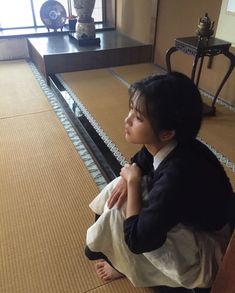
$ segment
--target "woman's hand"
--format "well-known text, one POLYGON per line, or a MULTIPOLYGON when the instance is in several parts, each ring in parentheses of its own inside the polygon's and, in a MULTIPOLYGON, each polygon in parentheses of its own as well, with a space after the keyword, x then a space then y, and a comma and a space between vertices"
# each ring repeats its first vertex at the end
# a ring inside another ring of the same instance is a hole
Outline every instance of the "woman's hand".
POLYGON ((120 174, 126 181, 128 185, 130 182, 134 182, 138 183, 142 180, 141 179, 142 174, 140 168, 134 163, 132 164, 125 164, 123 168, 121 170, 120 174))
POLYGON ((128 191, 127 200, 126 214, 126 218, 128 218, 132 216, 137 215, 140 213, 142 207, 141 188, 141 184, 142 174, 140 169, 134 162, 132 165, 128 164, 124 164, 126 165, 121 169, 120 175, 126 180, 127 184, 128 191))
POLYGON ((107 204, 110 209, 116 204, 117 208, 121 208, 125 201, 126 201, 127 195, 127 184, 124 178, 121 177, 119 181, 115 187, 112 191, 111 195, 107 202, 107 204))

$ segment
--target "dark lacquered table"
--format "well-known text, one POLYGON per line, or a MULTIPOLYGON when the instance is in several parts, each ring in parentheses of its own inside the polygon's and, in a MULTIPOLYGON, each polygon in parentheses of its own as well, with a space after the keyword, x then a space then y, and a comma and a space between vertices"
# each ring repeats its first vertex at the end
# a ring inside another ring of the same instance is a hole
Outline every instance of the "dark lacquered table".
POLYGON ((100 37, 100 45, 88 46, 79 46, 77 40, 68 34, 60 34, 49 36, 27 38, 30 58, 44 75, 49 83, 49 75, 58 73, 83 70, 125 65, 148 62, 152 61, 152 44, 144 44, 134 40, 113 30, 96 33, 96 37, 100 37))

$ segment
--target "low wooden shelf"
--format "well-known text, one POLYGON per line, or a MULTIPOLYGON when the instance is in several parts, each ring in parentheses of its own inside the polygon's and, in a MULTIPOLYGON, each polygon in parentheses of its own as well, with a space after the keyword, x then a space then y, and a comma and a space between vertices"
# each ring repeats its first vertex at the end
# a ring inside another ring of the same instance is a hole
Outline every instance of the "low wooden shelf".
POLYGON ((30 58, 46 78, 49 84, 49 75, 57 73, 67 72, 116 66, 148 62, 152 61, 152 44, 144 44, 134 40, 113 30, 114 31, 106 31, 97 33, 96 36, 100 38, 100 45, 94 46, 79 46, 77 40, 68 35, 60 34, 56 35, 31 38, 27 39, 30 58))

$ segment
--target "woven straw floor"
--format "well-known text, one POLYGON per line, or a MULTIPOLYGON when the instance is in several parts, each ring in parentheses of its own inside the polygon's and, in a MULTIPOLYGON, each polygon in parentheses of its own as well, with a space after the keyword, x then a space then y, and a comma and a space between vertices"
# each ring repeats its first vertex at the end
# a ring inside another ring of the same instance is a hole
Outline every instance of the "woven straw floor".
MULTIPOLYGON (((123 134, 123 121, 127 114, 128 108, 128 95, 127 86, 133 82, 141 79, 149 75, 162 72, 163 71, 152 64, 139 64, 135 65, 125 66, 108 69, 103 69, 78 72, 65 73, 58 76, 66 88, 71 92, 75 99, 79 99, 101 127, 111 140, 118 148, 123 155, 128 159, 140 147, 131 145, 125 142, 123 134)), ((235 112, 217 103, 217 113, 215 117, 210 117, 204 118, 202 127, 199 134, 200 138, 211 147, 214 148, 218 154, 224 158, 221 159, 235 191, 235 150, 233 146, 235 145, 235 112)), ((205 103, 212 103, 208 98, 203 96, 205 103)))
POLYGON ((99 70, 84 71, 68 73, 62 75, 64 81, 74 92, 79 98, 104 131, 111 139, 115 145, 117 145, 121 153, 125 155, 125 157, 130 158, 140 147, 127 144, 124 137, 124 119, 126 115, 128 107, 127 90, 126 86, 122 83, 106 69, 97 69, 99 70))
POLYGON ((54 112, 45 95, 35 78, 27 62, 21 61, 0 62, 0 163, 0 293, 38 293, 119 292, 125 293, 140 292, 150 292, 150 289, 136 289, 125 279, 107 283, 99 280, 94 271, 93 264, 86 259, 83 253, 86 230, 93 220, 93 216, 88 208, 88 204, 97 193, 98 189, 94 181, 54 112))

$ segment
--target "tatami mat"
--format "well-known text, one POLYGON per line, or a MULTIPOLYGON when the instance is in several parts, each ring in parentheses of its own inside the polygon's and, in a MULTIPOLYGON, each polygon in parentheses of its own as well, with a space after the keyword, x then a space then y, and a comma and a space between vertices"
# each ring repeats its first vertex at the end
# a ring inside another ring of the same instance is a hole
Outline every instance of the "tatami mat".
MULTIPOLYGON (((151 292, 147 289, 136 289, 126 280, 120 280, 110 283, 103 282, 96 276, 92 262, 88 261, 84 255, 84 250, 86 231, 93 221, 94 216, 87 206, 98 192, 98 188, 57 117, 48 103, 42 91, 33 80, 28 64, 24 61, 14 62, 14 71, 16 76, 20 76, 23 71, 25 75, 21 83, 24 93, 29 96, 21 100, 21 94, 19 94, 20 107, 17 112, 5 111, 7 118, 1 117, 0 122, 0 204, 0 293, 73 293, 99 291, 102 287, 102 292, 151 292), (41 99, 44 110, 39 111, 36 107, 27 112, 27 106, 39 104, 41 99), (23 89, 31 86, 31 82, 36 85, 32 92, 23 89)), ((0 100, 1 105, 5 104, 7 96, 1 95, 0 100)), ((18 90, 10 89, 13 93, 20 93, 20 85, 18 90)), ((11 77, 2 74, 7 80, 11 77)), ((1 80, 2 86, 8 83, 1 80)), ((15 101, 19 97, 15 94, 15 101)), ((14 87, 13 81, 10 87, 14 87)), ((9 64, 10 68, 13 62, 9 64)))
MULTIPOLYGON (((123 122, 128 110, 128 92, 127 88, 128 84, 152 74, 164 72, 152 64, 140 64, 135 65, 116 67, 110 69, 94 70, 79 72, 66 73, 59 75, 66 87, 73 92, 85 106, 98 123, 116 145, 121 152, 127 159, 131 157, 137 148, 125 142, 123 134, 123 122)), ((226 158, 223 161, 225 169, 231 180, 234 190, 235 188, 235 172, 228 165, 228 160, 235 164, 235 150, 233 146, 235 145, 235 112, 228 109, 218 104, 217 107, 217 113, 215 117, 210 117, 204 118, 202 127, 200 132, 199 137, 218 152, 226 158)), ((207 97, 207 102, 212 103, 210 102, 207 97)))
POLYGON ((0 292, 24 293, 29 292, 84 292, 98 285, 90 265, 86 263, 83 251, 86 229, 92 221, 92 215, 88 209, 88 203, 98 191, 97 187, 76 152, 72 144, 52 111, 36 114, 0 120, 0 131, 1 143, 0 147, 1 159, 0 177, 1 203, 0 221, 1 225, 0 241, 1 245, 1 275, 0 292))
POLYGON ((235 163, 235 146, 234 148, 235 142, 235 111, 233 112, 227 108, 218 104, 216 107, 216 117, 206 117, 203 119, 203 123, 200 131, 199 136, 206 140, 209 144, 213 146, 229 158, 235 163))
POLYGON ((164 70, 162 70, 158 67, 151 63, 143 63, 141 64, 137 64, 125 66, 113 67, 112 70, 113 71, 124 80, 130 84, 131 84, 146 77, 150 75, 162 73, 164 73, 164 70))
POLYGON ((51 108, 47 101, 47 99, 41 90, 39 85, 33 75, 29 66, 25 66, 26 64, 24 60, 19 60, 15 61, 0 61, 0 118, 11 117, 13 116, 26 114, 44 111, 51 110, 51 108))
MULTIPOLYGON (((103 292, 142 293, 152 292, 152 289, 135 288, 125 279, 109 282, 104 282, 99 279, 94 272, 93 263, 86 259, 83 252, 87 227, 93 222, 93 215, 87 206, 99 190, 54 112, 41 88, 33 75, 29 66, 25 61, 0 62, 0 84, 1 88, 0 99, 0 203, 0 292, 7 293, 44 293, 103 292)), ((110 70, 104 69, 64 74, 63 77, 89 111, 126 157, 130 157, 139 147, 125 143, 123 133, 123 121, 128 111, 128 102, 127 87, 119 80, 117 76, 129 83, 155 72, 156 67, 151 64, 143 64, 114 68, 110 70)), ((206 142, 227 157, 234 163, 234 113, 218 105, 216 117, 205 118, 200 135, 206 142)), ((235 188, 235 173, 226 167, 227 172, 235 188)))
POLYGON ((129 102, 127 92, 127 87, 110 73, 107 69, 97 69, 99 70, 94 70, 75 72, 60 74, 63 80, 76 95, 99 125, 118 148, 123 155, 128 159, 139 149, 139 146, 135 146, 127 143, 124 137, 124 120, 128 113, 129 102))

